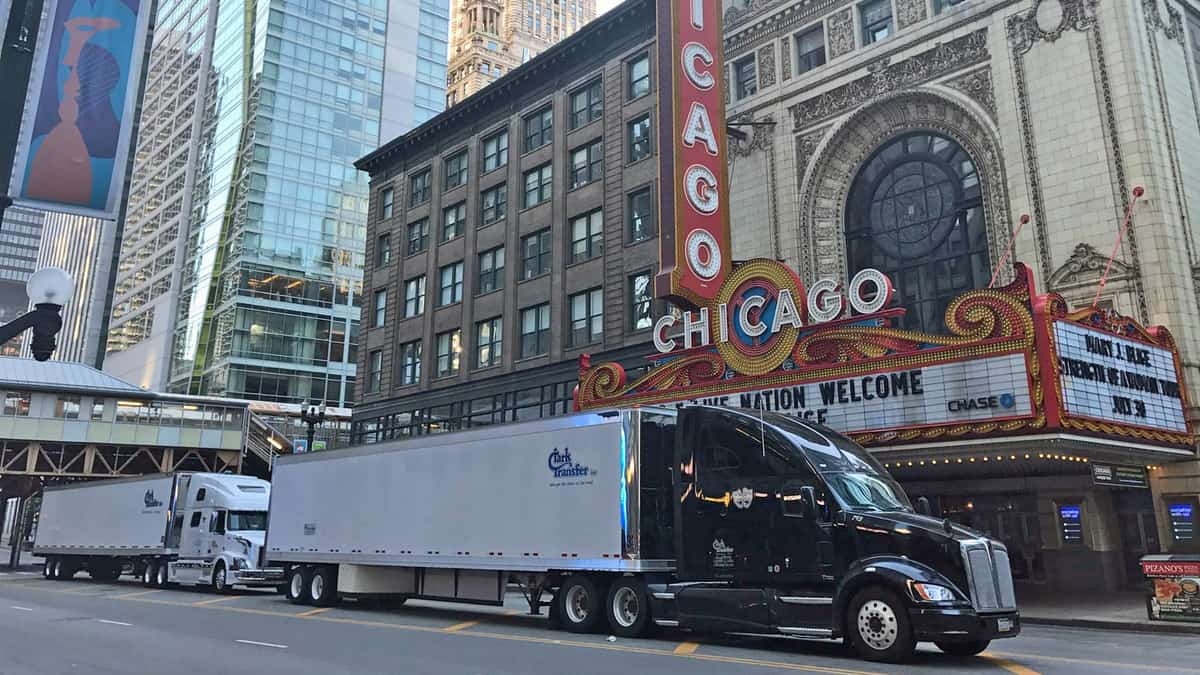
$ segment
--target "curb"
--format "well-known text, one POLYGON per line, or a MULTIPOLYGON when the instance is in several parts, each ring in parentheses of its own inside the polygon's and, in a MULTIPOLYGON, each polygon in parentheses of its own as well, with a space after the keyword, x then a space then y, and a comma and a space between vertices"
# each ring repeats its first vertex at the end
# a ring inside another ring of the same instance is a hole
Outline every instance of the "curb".
POLYGON ((1021 621, 1023 625, 1042 625, 1149 633, 1188 635, 1200 635, 1200 625, 1190 625, 1171 623, 1157 623, 1076 619, 1038 618, 1021 615, 1021 621))

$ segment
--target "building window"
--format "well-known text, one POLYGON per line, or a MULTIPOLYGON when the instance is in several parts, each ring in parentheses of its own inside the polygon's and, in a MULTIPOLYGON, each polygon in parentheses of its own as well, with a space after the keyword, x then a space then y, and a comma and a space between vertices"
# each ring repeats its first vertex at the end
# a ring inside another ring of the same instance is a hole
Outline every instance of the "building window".
POLYGON ((547 353, 549 349, 550 325, 550 307, 548 303, 521 310, 522 327, 521 334, 521 357, 526 358, 547 353))
POLYGON ((106 400, 101 398, 97 398, 93 400, 91 416, 91 420, 102 420, 103 418, 106 405, 106 400))
POLYGON ((640 242, 653 236, 655 231, 653 197, 651 188, 647 187, 631 193, 628 198, 629 229, 628 236, 630 243, 640 242))
POLYGON ((569 297, 569 302, 571 317, 571 325, 569 334, 570 346, 576 347, 599 341, 603 336, 602 295, 602 288, 595 288, 569 297))
POLYGON ((937 14, 942 12, 952 7, 965 3, 968 0, 934 0, 934 13, 937 14))
POLYGON ((508 152, 509 138, 507 129, 486 138, 483 142, 483 172, 486 173, 506 165, 508 161, 508 152))
POLYGON ((445 170, 445 189, 450 189, 465 184, 467 179, 468 163, 468 154, 465 149, 445 160, 444 166, 445 170))
POLYGON ((376 267, 381 268, 390 263, 391 257, 391 250, 390 233, 381 234, 377 239, 376 252, 376 267))
POLYGON ((409 198, 409 206, 415 206, 426 202, 430 199, 431 177, 431 171, 427 169, 410 177, 409 184, 410 191, 409 198))
POLYGON ((503 288, 504 282, 504 275, 505 259, 503 246, 483 252, 479 255, 478 280, 478 294, 484 294, 503 288))
POLYGON ((500 365, 502 356, 502 318, 496 317, 476 323, 476 330, 477 342, 476 361, 477 367, 483 368, 496 365, 500 365))
POLYGON ((553 110, 550 106, 525 118, 524 117, 525 135, 524 151, 528 152, 550 143, 553 137, 553 110))
POLYGON ((382 327, 386 321, 387 303, 387 288, 379 289, 374 292, 373 302, 374 320, 373 327, 382 327))
POLYGON ((461 261, 440 267, 440 285, 439 306, 445 306, 461 302, 463 289, 463 265, 461 261))
POLYGON ((80 408, 80 396, 58 396, 56 403, 55 416, 60 418, 69 419, 78 419, 80 408))
POLYGON ((506 215, 507 197, 507 183, 502 183, 481 193, 481 225, 489 225, 504 219, 506 215))
POLYGON ((603 173, 603 139, 597 139, 586 146, 578 148, 571 153, 571 185, 572 189, 580 187, 601 178, 603 173))
POLYGON ((422 344, 420 340, 401 344, 400 349, 401 373, 401 384, 404 386, 419 384, 421 372, 422 344))
POLYGON ((891 0, 873 0, 860 5, 861 23, 863 30, 863 45, 872 44, 888 37, 892 32, 892 13, 891 0))
POLYGON ((410 279, 405 282, 405 317, 409 318, 418 316, 424 313, 425 309, 426 281, 426 277, 423 275, 410 279))
POLYGON ((385 219, 393 217, 394 205, 394 190, 391 186, 382 190, 380 198, 381 209, 381 218, 385 219))
POLYGON ((447 377, 457 374, 459 370, 461 349, 461 329, 455 329, 451 331, 441 333, 436 336, 437 352, 437 377, 447 377))
POLYGON ((425 250, 428 244, 429 228, 429 222, 427 217, 418 221, 411 223, 407 226, 407 254, 412 255, 425 250))
POLYGON ((459 236, 463 233, 463 222, 466 216, 466 202, 460 202, 443 210, 443 215, 442 242, 448 241, 459 236))
POLYGON ((528 208, 544 202, 552 198, 553 179, 552 170, 552 163, 547 163, 526 173, 525 178, 524 208, 528 208))
POLYGON ((603 88, 601 80, 596 80, 584 88, 571 94, 571 128, 575 129, 601 118, 603 114, 603 88))
POLYGON ((600 255, 603 250, 603 210, 597 210, 571 220, 571 247, 570 262, 575 263, 587 260, 600 255))
POLYGON ((893 138, 882 145, 861 168, 851 187, 845 215, 848 264, 850 276, 865 268, 877 268, 894 279, 907 312, 901 320, 903 328, 933 333, 944 331, 943 320, 948 304, 963 292, 988 285, 991 273, 980 181, 973 158, 955 141, 934 132, 916 132, 893 138))
POLYGON ((812 29, 797 35, 796 40, 796 50, 797 56, 796 73, 800 74, 826 64, 826 54, 823 27, 819 25, 812 29))
POLYGON ((735 95, 738 100, 754 95, 757 91, 757 81, 755 57, 751 55, 738 60, 734 64, 735 95))
POLYGON ((652 309, 653 298, 652 289, 652 275, 648 271, 634 275, 629 278, 630 327, 633 332, 651 328, 653 324, 652 309))
POLYGON ((649 94, 651 85, 650 65, 648 55, 644 54, 627 63, 628 98, 631 100, 649 94))
POLYGON ((383 350, 373 350, 370 354, 370 362, 368 382, 368 391, 372 393, 376 393, 380 391, 382 386, 383 354, 383 350))
POLYGON ((632 163, 648 157, 652 154, 650 115, 646 114, 635 119, 628 124, 627 136, 628 142, 628 161, 632 163))
POLYGON ((522 253, 522 278, 528 280, 550 272, 551 264, 551 230, 547 228, 523 238, 521 243, 522 253))

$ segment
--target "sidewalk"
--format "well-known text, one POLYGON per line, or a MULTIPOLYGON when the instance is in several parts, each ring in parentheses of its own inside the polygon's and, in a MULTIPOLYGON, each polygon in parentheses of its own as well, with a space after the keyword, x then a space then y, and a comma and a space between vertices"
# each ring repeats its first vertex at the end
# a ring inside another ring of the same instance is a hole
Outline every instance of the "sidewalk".
MULTIPOLYGON (((17 569, 23 571, 36 570, 40 571, 42 564, 41 559, 35 558, 26 550, 23 550, 20 558, 19 565, 17 569)), ((0 546, 0 573, 10 571, 8 565, 11 552, 9 547, 4 546, 0 546)))
POLYGON ((1103 593, 1075 593, 1049 590, 1039 585, 1019 583, 1015 586, 1022 623, 1033 625, 1052 625, 1150 632, 1200 634, 1200 624, 1157 621, 1149 621, 1147 614, 1145 594, 1134 591, 1122 591, 1103 593))

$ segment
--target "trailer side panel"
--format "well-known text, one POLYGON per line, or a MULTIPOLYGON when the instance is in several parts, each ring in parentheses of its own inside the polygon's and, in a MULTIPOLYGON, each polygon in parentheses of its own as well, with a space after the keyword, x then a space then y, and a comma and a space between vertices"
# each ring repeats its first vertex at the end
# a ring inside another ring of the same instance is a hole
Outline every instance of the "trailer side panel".
POLYGON ((171 475, 156 475, 136 479, 101 481, 48 489, 44 492, 33 552, 40 554, 113 555, 164 554, 175 477, 171 475))

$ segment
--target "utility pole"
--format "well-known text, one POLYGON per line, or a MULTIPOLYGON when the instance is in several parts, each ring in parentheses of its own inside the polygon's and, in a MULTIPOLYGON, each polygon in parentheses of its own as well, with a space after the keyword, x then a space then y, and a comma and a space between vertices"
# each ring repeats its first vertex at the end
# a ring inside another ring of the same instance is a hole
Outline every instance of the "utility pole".
POLYGON ((8 193, 29 83, 44 0, 13 0, 0 49, 0 99, 0 223, 6 209, 12 204, 13 198, 8 193))

